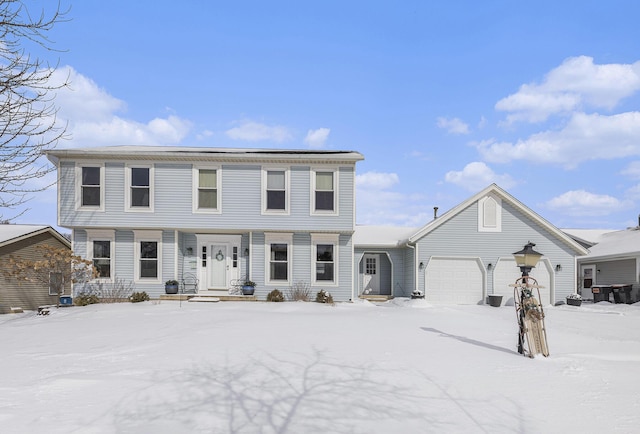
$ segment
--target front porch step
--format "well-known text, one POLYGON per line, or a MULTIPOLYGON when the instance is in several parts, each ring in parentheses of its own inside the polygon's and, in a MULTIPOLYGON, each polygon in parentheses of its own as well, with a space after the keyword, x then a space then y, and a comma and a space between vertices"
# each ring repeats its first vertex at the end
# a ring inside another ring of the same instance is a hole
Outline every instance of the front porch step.
POLYGON ((372 302, 385 302, 390 300, 394 298, 393 296, 389 295, 360 295, 359 298, 365 300, 372 302))
POLYGON ((182 301, 205 302, 232 301, 258 301, 257 296, 230 295, 225 292, 219 291, 208 293, 203 292, 194 294, 165 294, 160 296, 160 300, 173 301, 182 301))

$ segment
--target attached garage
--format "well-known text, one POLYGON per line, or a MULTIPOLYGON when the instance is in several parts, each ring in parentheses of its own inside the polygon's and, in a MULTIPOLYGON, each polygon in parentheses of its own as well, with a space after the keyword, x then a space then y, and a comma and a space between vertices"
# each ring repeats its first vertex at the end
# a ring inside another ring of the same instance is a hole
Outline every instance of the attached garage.
MULTIPOLYGON (((503 257, 499 259, 495 267, 493 275, 493 294, 503 295, 502 305, 514 305, 513 295, 514 293, 514 288, 510 286, 522 275, 515 262, 514 258, 503 257)), ((552 304, 553 283, 551 267, 548 259, 543 258, 538 264, 529 274, 536 279, 539 285, 544 286, 544 288, 539 288, 542 305, 552 304)))
POLYGON ((426 284, 425 297, 427 301, 435 303, 452 304, 478 304, 483 302, 485 291, 485 277, 481 260, 477 258, 439 257, 431 257, 425 269, 425 280, 426 284))

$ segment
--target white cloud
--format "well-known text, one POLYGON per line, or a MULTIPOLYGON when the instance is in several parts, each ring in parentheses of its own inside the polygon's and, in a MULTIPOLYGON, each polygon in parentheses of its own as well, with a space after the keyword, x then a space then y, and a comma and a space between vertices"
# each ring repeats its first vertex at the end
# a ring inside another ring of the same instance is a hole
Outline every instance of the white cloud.
POLYGON ((621 201, 611 196, 591 193, 584 190, 572 190, 554 198, 547 202, 546 205, 549 209, 560 211, 565 214, 575 216, 601 216, 611 214, 620 211, 621 208, 627 208, 629 203, 621 201))
POLYGON ((356 187, 362 189, 370 189, 383 190, 388 189, 399 182, 399 178, 396 173, 366 172, 365 173, 356 175, 356 187))
POLYGON ((291 140, 294 136, 286 127, 277 125, 272 126, 252 121, 243 121, 239 126, 229 129, 225 133, 228 137, 234 140, 255 141, 272 141, 278 143, 280 143, 291 140))
POLYGON ((506 174, 498 175, 492 169, 482 162, 473 162, 466 165, 462 171, 450 171, 445 176, 446 181, 462 187, 470 191, 476 191, 490 184, 495 183, 504 188, 509 188, 514 186, 515 182, 510 175, 506 174))
POLYGON ((579 113, 574 114, 563 128, 557 131, 546 131, 535 134, 524 140, 520 140, 515 143, 486 140, 475 145, 486 161, 503 163, 515 160, 525 160, 541 163, 553 163, 563 165, 568 168, 576 167, 580 163, 588 160, 607 159, 640 156, 640 112, 628 112, 609 116, 596 114, 579 113))
POLYGON ((462 135, 469 134, 469 126, 458 118, 453 118, 437 117, 437 126, 440 128, 445 129, 451 134, 462 135))
POLYGON ((70 141, 61 144, 71 147, 103 146, 110 145, 157 145, 176 144, 183 140, 190 131, 191 125, 189 121, 174 115, 163 118, 155 118, 146 123, 139 122, 119 116, 115 113, 126 110, 125 102, 114 97, 98 86, 94 81, 78 72, 70 66, 65 66, 57 69, 52 76, 52 84, 56 85, 68 80, 70 86, 60 89, 56 92, 55 103, 59 108, 58 118, 60 122, 68 121, 67 133, 70 137, 70 141))
POLYGON ((330 128, 319 128, 315 130, 309 130, 303 142, 308 145, 312 149, 321 149, 323 148, 328 137, 330 133, 330 128))
POLYGON ((588 107, 612 109, 624 98, 632 95, 640 89, 640 61, 632 64, 611 64, 595 65, 592 57, 584 56, 567 58, 562 64, 548 73, 541 84, 532 83, 522 85, 517 93, 508 96, 498 101, 495 106, 496 110, 508 112, 507 123, 512 123, 516 121, 539 122, 545 121, 550 115, 561 114, 588 107))
POLYGON ((621 174, 628 177, 632 179, 640 179, 640 161, 633 161, 628 164, 626 168, 621 171, 620 174, 621 174))

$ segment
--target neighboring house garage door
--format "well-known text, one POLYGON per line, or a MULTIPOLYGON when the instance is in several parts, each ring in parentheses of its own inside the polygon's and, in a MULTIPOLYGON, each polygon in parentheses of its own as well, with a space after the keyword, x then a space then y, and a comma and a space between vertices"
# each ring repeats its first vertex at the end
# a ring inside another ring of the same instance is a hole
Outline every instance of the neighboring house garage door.
POLYGON ((425 296, 427 301, 437 303, 462 304, 477 304, 483 300, 483 284, 484 280, 481 265, 479 259, 469 258, 442 258, 432 257, 429 262, 425 270, 426 282, 426 292, 425 296))
MULTIPOLYGON (((503 295, 502 305, 514 305, 513 295, 514 293, 514 288, 508 285, 514 284, 517 279, 521 277, 521 273, 513 258, 500 258, 494 269, 494 294, 503 295)), ((545 305, 552 303, 550 298, 551 290, 551 276, 546 263, 541 260, 536 267, 530 272, 530 276, 536 279, 539 285, 545 286, 539 289, 541 298, 541 302, 545 305)))

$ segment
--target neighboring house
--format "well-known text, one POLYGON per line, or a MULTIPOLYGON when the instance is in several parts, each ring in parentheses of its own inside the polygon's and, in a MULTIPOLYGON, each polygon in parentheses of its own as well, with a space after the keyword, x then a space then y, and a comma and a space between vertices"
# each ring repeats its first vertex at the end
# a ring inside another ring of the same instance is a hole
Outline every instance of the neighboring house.
POLYGON ((122 146, 49 151, 47 156, 58 168, 58 225, 71 229, 74 253, 94 262, 105 282, 112 282, 117 278, 134 283, 136 289, 156 298, 164 292, 164 282, 170 279, 198 281, 198 292, 223 293, 245 278, 257 282, 256 295, 263 300, 273 288, 285 291, 297 282, 304 282, 310 286, 313 295, 322 288, 329 291, 337 301, 353 299, 353 235, 355 223, 355 164, 364 158, 358 152, 319 150, 281 150, 122 146))
POLYGON ((542 300, 545 304, 552 304, 575 292, 577 275, 576 255, 587 255, 587 249, 535 213, 497 185, 493 184, 419 229, 395 229, 384 236, 385 230, 357 226, 355 237, 355 268, 359 273, 354 281, 359 295, 409 296, 414 289, 424 291, 427 300, 437 303, 484 304, 487 294, 501 294, 505 304, 513 304, 513 288, 509 287, 521 274, 511 253, 521 250, 528 241, 536 243, 535 249, 544 254, 538 265, 531 273, 544 288, 540 289, 542 300))
POLYGON ((639 283, 640 267, 640 226, 624 230, 614 231, 596 231, 584 234, 576 230, 564 230, 575 238, 591 244, 588 255, 577 258, 580 269, 578 285, 583 297, 588 299, 592 298, 591 287, 603 285, 632 285, 631 298, 636 301, 640 299, 640 287, 639 283))
MULTIPOLYGON (((0 224, 0 267, 7 267, 9 256, 33 260, 38 260, 36 247, 42 245, 49 245, 59 248, 71 249, 70 242, 50 226, 30 225, 0 224)), ((4 269, 0 269, 0 313, 10 313, 14 307, 32 311, 41 305, 56 303, 56 294, 47 286, 37 283, 26 281, 19 281, 14 278, 4 276, 4 269)))

